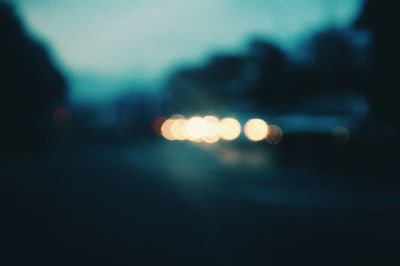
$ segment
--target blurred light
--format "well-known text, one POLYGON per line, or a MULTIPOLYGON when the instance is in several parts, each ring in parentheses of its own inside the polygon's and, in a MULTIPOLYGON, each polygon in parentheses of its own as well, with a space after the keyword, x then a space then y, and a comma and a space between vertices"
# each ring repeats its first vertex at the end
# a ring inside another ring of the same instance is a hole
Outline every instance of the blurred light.
POLYGON ((162 135, 161 130, 161 128, 163 124, 167 119, 163 117, 159 117, 155 119, 153 123, 153 129, 156 134, 161 135, 162 135))
POLYGON ((220 134, 220 127, 219 120, 217 117, 213 116, 206 116, 203 118, 207 125, 207 132, 205 136, 203 137, 203 141, 207 143, 212 144, 218 142, 221 137, 220 134))
POLYGON ((186 140, 187 136, 185 133, 186 131, 186 120, 182 118, 178 118, 180 119, 174 119, 172 123, 171 128, 170 130, 172 135, 175 140, 182 140, 180 141, 186 140))
POLYGON ((202 138, 207 135, 207 123, 203 118, 196 116, 191 118, 187 121, 186 128, 186 132, 189 140, 192 141, 197 142, 201 142, 202 138))
POLYGON ((172 126, 175 120, 173 119, 168 119, 162 124, 161 128, 161 132, 162 136, 168 140, 175 140, 174 136, 173 135, 171 130, 172 128, 172 126))
POLYGON ((225 118, 220 121, 220 135, 222 139, 230 141, 234 140, 240 136, 241 130, 241 126, 239 122, 236 119, 232 118, 225 118))
POLYGON ((350 139, 350 134, 347 128, 343 126, 337 126, 333 128, 332 132, 332 136, 334 140, 335 143, 339 145, 343 145, 347 143, 350 139))
POLYGON ((212 144, 216 143, 220 140, 220 136, 207 136, 209 137, 205 137, 202 139, 205 143, 212 144))
POLYGON ((261 152, 251 151, 253 152, 248 152, 244 154, 243 159, 244 163, 247 165, 254 167, 265 165, 266 161, 266 155, 261 152))
POLYGON ((264 120, 260 119, 251 119, 245 124, 244 131, 246 136, 249 140, 254 141, 260 141, 266 138, 268 134, 268 125, 264 120))
POLYGON ((236 165, 240 160, 240 153, 235 149, 231 147, 221 147, 221 149, 219 149, 219 154, 218 152, 219 158, 224 164, 236 165))
POLYGON ((283 132, 281 128, 279 126, 275 125, 269 125, 268 128, 268 134, 266 139, 268 143, 272 144, 273 145, 279 144, 282 141, 283 137, 283 132))
POLYGON ((61 127, 65 127, 69 125, 71 121, 72 120, 70 110, 65 107, 60 107, 54 110, 56 111, 53 112, 53 116, 52 116, 54 124, 57 126, 61 127))

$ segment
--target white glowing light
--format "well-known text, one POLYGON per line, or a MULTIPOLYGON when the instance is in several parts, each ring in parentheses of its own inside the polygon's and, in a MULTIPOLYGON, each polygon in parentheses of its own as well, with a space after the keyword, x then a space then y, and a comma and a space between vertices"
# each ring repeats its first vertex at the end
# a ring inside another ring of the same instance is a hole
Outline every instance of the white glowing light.
POLYGON ((186 140, 186 136, 185 132, 186 128, 186 120, 182 118, 178 118, 180 119, 175 119, 172 124, 170 130, 174 139, 179 140, 181 141, 186 140))
POLYGON ((196 116, 191 118, 187 121, 186 128, 186 133, 190 141, 199 142, 200 142, 203 137, 206 136, 208 130, 207 123, 203 118, 196 116))
POLYGON ((220 127, 219 120, 217 117, 213 116, 206 116, 203 118, 206 123, 207 123, 207 132, 205 136, 201 139, 205 142, 211 144, 215 143, 219 141, 221 137, 220 136, 220 127))
POLYGON ((256 141, 260 141, 266 138, 268 135, 269 128, 267 123, 264 120, 260 119, 250 119, 245 125, 244 130, 246 137, 250 140, 256 142, 256 141))
POLYGON ((236 119, 232 118, 225 118, 220 121, 220 135, 222 139, 230 141, 234 140, 240 136, 241 130, 241 126, 239 122, 236 119))

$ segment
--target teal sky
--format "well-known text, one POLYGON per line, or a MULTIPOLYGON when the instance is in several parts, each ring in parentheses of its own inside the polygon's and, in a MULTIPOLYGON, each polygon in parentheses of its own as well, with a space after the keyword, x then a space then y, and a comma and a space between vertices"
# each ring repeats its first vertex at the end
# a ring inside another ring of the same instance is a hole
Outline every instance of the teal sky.
MULTIPOLYGON (((287 48, 292 48, 302 36, 333 22, 342 27, 351 22, 359 11, 363 0, 190 0, 61 0, 12 0, 32 34, 45 41, 58 63, 67 74, 74 75, 85 73, 111 80, 122 80, 137 79, 150 80, 160 77, 174 65, 184 62, 197 62, 214 50, 239 50, 245 43, 247 38, 254 35, 266 36, 287 48)), ((90 97, 91 93, 85 95, 90 97)))

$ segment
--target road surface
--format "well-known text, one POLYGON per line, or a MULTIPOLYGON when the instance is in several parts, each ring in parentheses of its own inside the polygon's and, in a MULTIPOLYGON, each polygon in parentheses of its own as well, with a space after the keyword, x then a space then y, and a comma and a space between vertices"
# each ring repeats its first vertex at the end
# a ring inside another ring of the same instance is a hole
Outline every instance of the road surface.
POLYGON ((296 264, 343 265, 399 265, 400 215, 400 195, 373 188, 347 176, 322 173, 307 165, 283 163, 274 149, 261 145, 235 145, 221 144, 210 146, 177 142, 153 141, 152 142, 84 145, 3 160, 1 164, 1 230, 3 247, 0 251, 4 265, 251 265, 292 265, 296 264))

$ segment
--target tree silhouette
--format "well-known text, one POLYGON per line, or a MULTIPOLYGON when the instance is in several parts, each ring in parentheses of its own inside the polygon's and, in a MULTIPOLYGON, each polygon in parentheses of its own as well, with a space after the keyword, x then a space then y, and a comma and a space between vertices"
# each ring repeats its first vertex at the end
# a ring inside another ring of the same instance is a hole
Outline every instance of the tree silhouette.
POLYGON ((397 93, 399 86, 398 68, 400 40, 395 33, 396 24, 399 11, 394 1, 386 0, 367 0, 361 13, 355 24, 356 27, 370 31, 372 35, 372 48, 371 52, 372 64, 372 71, 371 75, 373 80, 368 87, 368 94, 375 115, 375 119, 381 123, 391 126, 398 126, 398 120, 397 115, 399 112, 399 107, 397 93))
POLYGON ((38 145, 46 140, 46 128, 48 123, 46 121, 56 106, 62 104, 66 91, 66 82, 62 76, 53 65, 45 48, 39 43, 28 36, 12 7, 4 3, 0 3, 0 113, 0 117, 2 125, 0 133, 0 146, 2 146, 2 151, 9 151, 24 150, 38 145))

